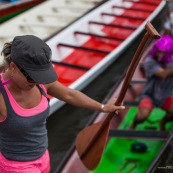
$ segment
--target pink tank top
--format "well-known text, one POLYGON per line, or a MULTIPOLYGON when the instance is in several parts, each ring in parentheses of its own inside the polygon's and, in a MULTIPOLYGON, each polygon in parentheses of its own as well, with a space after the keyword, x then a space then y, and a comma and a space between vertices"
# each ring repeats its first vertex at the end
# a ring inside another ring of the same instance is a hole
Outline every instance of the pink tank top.
MULTIPOLYGON (((40 102, 36 107, 28 109, 23 108, 17 103, 12 95, 8 89, 6 85, 4 86, 9 98, 11 104, 16 113, 21 116, 33 116, 45 110, 46 108, 47 110, 47 106, 48 106, 46 101, 44 100, 48 99, 42 95, 41 98, 40 102)), ((44 93, 48 93, 46 91, 46 87, 45 89, 44 85, 40 84, 39 86, 46 92, 44 93)), ((2 74, 1 73, 1 78, 2 82, 5 82, 2 74)))

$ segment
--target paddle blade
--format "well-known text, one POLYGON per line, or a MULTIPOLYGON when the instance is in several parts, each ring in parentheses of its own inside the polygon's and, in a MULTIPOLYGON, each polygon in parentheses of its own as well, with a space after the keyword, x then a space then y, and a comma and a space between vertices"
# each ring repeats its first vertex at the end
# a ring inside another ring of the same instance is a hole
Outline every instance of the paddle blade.
POLYGON ((79 133, 76 139, 76 149, 78 152, 80 158, 84 165, 90 170, 94 170, 98 165, 101 159, 103 151, 107 141, 107 138, 109 130, 109 124, 106 125, 101 134, 97 134, 103 122, 98 122, 100 123, 97 123, 87 127, 81 131, 79 133), (92 145, 90 146, 91 142, 95 136, 97 136, 96 140, 93 143, 92 141, 92 145), (88 148, 89 146, 89 149, 86 148, 88 148))

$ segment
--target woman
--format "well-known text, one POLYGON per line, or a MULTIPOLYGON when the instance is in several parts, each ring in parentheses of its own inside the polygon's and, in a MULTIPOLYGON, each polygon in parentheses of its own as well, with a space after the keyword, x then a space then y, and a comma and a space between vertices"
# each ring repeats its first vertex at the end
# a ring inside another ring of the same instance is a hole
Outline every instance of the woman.
POLYGON ((131 124, 131 128, 135 128, 137 124, 141 123, 142 122, 147 119, 154 107, 159 107, 165 110, 166 114, 165 118, 161 121, 160 125, 162 130, 165 130, 165 123, 170 120, 173 120, 173 40, 171 36, 167 35, 163 35, 160 39, 155 42, 144 64, 144 67, 147 80, 146 84, 140 96, 139 110, 132 125, 131 124))
POLYGON ((90 109, 105 112, 112 112, 120 109, 124 109, 124 106, 114 106, 115 99, 104 105, 90 98, 79 91, 68 88, 57 81, 57 75, 52 66, 51 59, 51 51, 48 45, 38 38, 32 35, 27 35, 23 36, 16 36, 11 43, 6 43, 2 51, 2 55, 4 56, 4 66, 3 73, 0 74, 0 149, 0 172, 5 173, 48 173, 50 170, 50 160, 48 150, 48 143, 46 127, 46 119, 49 114, 49 106, 47 96, 48 94, 59 99, 76 106, 90 109))

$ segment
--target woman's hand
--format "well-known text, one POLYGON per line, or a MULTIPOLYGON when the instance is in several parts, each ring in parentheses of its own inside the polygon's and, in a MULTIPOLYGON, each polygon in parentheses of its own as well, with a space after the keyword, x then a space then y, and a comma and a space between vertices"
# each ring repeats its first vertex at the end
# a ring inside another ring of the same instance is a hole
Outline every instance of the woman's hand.
POLYGON ((117 106, 115 104, 117 99, 115 98, 111 99, 108 103, 104 104, 105 105, 100 107, 102 107, 101 110, 103 112, 107 113, 111 112, 115 112, 119 110, 125 109, 125 106, 123 106, 123 102, 121 105, 117 106))

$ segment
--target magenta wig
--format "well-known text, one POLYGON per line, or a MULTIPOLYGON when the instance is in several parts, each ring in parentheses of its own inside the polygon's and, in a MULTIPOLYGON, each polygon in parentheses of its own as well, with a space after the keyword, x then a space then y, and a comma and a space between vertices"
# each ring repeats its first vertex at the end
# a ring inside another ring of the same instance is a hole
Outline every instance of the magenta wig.
POLYGON ((157 58, 156 56, 156 52, 159 51, 164 51, 165 53, 165 55, 159 60, 161 63, 165 63, 172 62, 173 60, 173 40, 171 36, 167 35, 162 35, 164 36, 160 36, 162 37, 156 41, 153 47, 150 52, 151 57, 156 59, 157 58))

